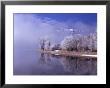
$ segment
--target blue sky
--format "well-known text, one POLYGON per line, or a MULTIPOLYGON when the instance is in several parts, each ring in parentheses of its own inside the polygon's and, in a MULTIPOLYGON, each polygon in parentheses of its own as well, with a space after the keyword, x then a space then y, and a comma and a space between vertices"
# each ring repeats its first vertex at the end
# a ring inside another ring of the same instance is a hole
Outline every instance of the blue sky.
POLYGON ((38 13, 40 14, 35 14, 35 15, 43 18, 47 17, 58 21, 60 22, 69 21, 73 22, 77 21, 81 21, 88 24, 95 24, 97 21, 97 14, 95 13, 38 13))

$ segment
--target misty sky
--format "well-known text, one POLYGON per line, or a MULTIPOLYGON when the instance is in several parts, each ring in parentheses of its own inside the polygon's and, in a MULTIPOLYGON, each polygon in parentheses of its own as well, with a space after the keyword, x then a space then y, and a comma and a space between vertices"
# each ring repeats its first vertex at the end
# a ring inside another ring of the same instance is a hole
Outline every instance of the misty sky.
POLYGON ((79 34, 86 35, 92 33, 96 31, 97 23, 97 14, 95 13, 34 13, 28 14, 18 13, 14 13, 14 43, 15 45, 38 44, 39 40, 43 38, 49 39, 52 43, 60 42, 65 38, 63 37, 68 36, 72 34, 71 29, 74 30, 75 34, 79 34))

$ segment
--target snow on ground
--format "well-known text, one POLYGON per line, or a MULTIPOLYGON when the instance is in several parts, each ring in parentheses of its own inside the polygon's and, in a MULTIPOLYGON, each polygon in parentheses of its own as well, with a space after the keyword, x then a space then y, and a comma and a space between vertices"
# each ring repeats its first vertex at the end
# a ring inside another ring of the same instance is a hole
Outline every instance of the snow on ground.
POLYGON ((93 57, 97 57, 97 55, 88 55, 84 54, 81 56, 88 56, 93 57))

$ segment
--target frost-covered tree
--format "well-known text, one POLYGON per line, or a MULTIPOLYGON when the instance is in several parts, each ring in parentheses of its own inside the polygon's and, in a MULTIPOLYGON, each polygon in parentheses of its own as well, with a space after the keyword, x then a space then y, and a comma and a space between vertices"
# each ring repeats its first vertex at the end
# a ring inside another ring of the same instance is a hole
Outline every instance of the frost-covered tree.
POLYGON ((73 36, 67 36, 61 43, 61 47, 62 49, 72 51, 72 50, 83 51, 91 50, 92 51, 97 51, 97 38, 96 33, 91 33, 91 34, 87 36, 82 36, 84 35, 77 34, 73 36))
POLYGON ((71 51, 72 50, 78 50, 80 43, 80 41, 81 35, 75 35, 73 36, 67 36, 61 43, 61 47, 62 49, 71 51))
POLYGON ((89 42, 88 47, 91 51, 97 51, 97 37, 96 33, 93 33, 89 35, 88 38, 89 42))
POLYGON ((51 43, 49 39, 45 39, 44 38, 40 39, 40 44, 41 50, 50 50, 51 43))
POLYGON ((64 50, 69 50, 73 48, 74 42, 73 43, 74 39, 73 41, 73 36, 67 36, 61 43, 61 48, 64 50))
POLYGON ((44 50, 45 46, 45 40, 44 39, 40 39, 40 46, 41 50, 44 50))
POLYGON ((49 40, 45 40, 45 50, 50 50, 50 45, 51 45, 49 40))

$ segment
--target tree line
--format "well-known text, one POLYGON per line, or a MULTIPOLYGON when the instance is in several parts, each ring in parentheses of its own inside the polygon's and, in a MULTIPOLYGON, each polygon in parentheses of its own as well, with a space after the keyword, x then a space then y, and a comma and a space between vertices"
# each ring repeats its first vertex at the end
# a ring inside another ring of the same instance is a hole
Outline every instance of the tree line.
POLYGON ((60 43, 56 44, 50 44, 52 43, 48 40, 42 39, 40 45, 42 50, 61 50, 74 51, 72 50, 77 51, 87 51, 96 52, 97 50, 97 34, 96 33, 92 33, 88 35, 75 34, 70 36, 66 36, 60 43))

